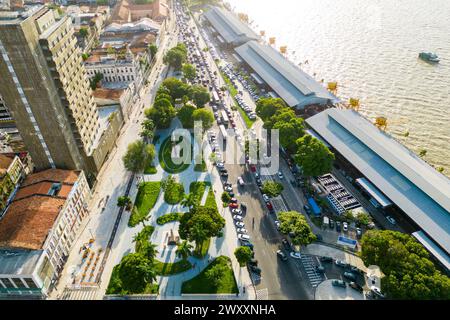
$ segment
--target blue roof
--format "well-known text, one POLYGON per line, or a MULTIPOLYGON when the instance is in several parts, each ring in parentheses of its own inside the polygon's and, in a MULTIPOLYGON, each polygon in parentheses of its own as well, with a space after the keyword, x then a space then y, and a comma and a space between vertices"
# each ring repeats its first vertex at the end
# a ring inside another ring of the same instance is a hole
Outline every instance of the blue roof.
POLYGON ((318 216, 321 214, 321 209, 317 204, 313 198, 308 198, 308 202, 310 205, 312 209, 314 214, 318 216))
POLYGON ((335 96, 328 91, 325 87, 295 65, 270 46, 261 44, 255 41, 250 41, 234 49, 246 63, 291 107, 301 107, 312 104, 324 104, 329 101, 334 102, 339 100, 335 96))
POLYGON ((332 108, 324 111, 306 120, 311 127, 337 151, 362 173, 368 180, 403 211, 434 241, 449 254, 450 250, 450 180, 429 165, 394 139, 377 128, 370 122, 355 111, 332 108))

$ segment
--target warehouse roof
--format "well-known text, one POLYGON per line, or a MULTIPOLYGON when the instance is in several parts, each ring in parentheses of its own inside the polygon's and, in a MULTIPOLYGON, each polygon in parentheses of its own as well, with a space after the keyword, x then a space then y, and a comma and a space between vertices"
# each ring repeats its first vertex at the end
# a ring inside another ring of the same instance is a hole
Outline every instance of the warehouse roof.
POLYGON ((358 169, 374 185, 386 196, 410 217, 418 226, 448 254, 450 254, 450 180, 438 172, 409 150, 394 139, 380 130, 353 110, 341 110, 332 108, 324 111, 306 120, 309 125, 336 150, 358 169))
POLYGON ((206 19, 212 24, 215 29, 222 37, 226 43, 232 44, 239 45, 248 41, 252 39, 259 39, 258 35, 244 23, 239 20, 239 18, 229 11, 218 7, 214 7, 208 11, 204 14, 206 19))
POLYGON ((261 44, 255 41, 250 41, 234 49, 240 56, 290 107, 299 106, 304 106, 318 103, 322 104, 328 101, 337 101, 337 98, 333 95, 324 87, 309 75, 300 69, 288 60, 273 48, 269 46, 261 44))

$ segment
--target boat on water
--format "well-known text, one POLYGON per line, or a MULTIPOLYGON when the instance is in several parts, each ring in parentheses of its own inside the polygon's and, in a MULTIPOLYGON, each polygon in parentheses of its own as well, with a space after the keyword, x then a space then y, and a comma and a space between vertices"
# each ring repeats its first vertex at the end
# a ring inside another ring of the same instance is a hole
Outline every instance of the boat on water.
POLYGON ((436 54, 435 53, 427 52, 423 52, 419 53, 419 58, 425 61, 436 63, 438 63, 440 60, 436 54))

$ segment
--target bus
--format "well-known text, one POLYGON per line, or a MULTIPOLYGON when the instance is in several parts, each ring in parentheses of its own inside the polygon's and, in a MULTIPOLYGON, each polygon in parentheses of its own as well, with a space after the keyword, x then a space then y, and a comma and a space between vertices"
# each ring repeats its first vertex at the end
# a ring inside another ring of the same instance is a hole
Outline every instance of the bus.
POLYGON ((224 124, 224 125, 228 126, 229 120, 227 114, 225 110, 222 110, 221 112, 222 120, 224 124))
POLYGON ((220 131, 220 136, 222 137, 224 145, 226 143, 227 135, 227 131, 224 125, 220 125, 219 127, 220 131))
POLYGON ((216 90, 212 90, 212 99, 214 103, 219 103, 220 99, 219 100, 219 96, 216 90))

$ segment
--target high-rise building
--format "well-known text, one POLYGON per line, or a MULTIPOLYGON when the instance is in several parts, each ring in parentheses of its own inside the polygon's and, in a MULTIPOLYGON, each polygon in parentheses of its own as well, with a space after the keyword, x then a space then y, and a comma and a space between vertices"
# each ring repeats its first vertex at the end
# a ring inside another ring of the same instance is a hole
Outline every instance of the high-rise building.
POLYGON ((103 161, 105 152, 100 156, 94 154, 101 134, 98 111, 94 102, 87 75, 83 65, 80 50, 76 43, 71 19, 67 16, 59 17, 56 11, 40 6, 33 6, 21 11, 4 12, 0 16, 0 84, 0 92, 14 119, 37 170, 50 168, 83 169, 89 177, 96 174, 103 161))

